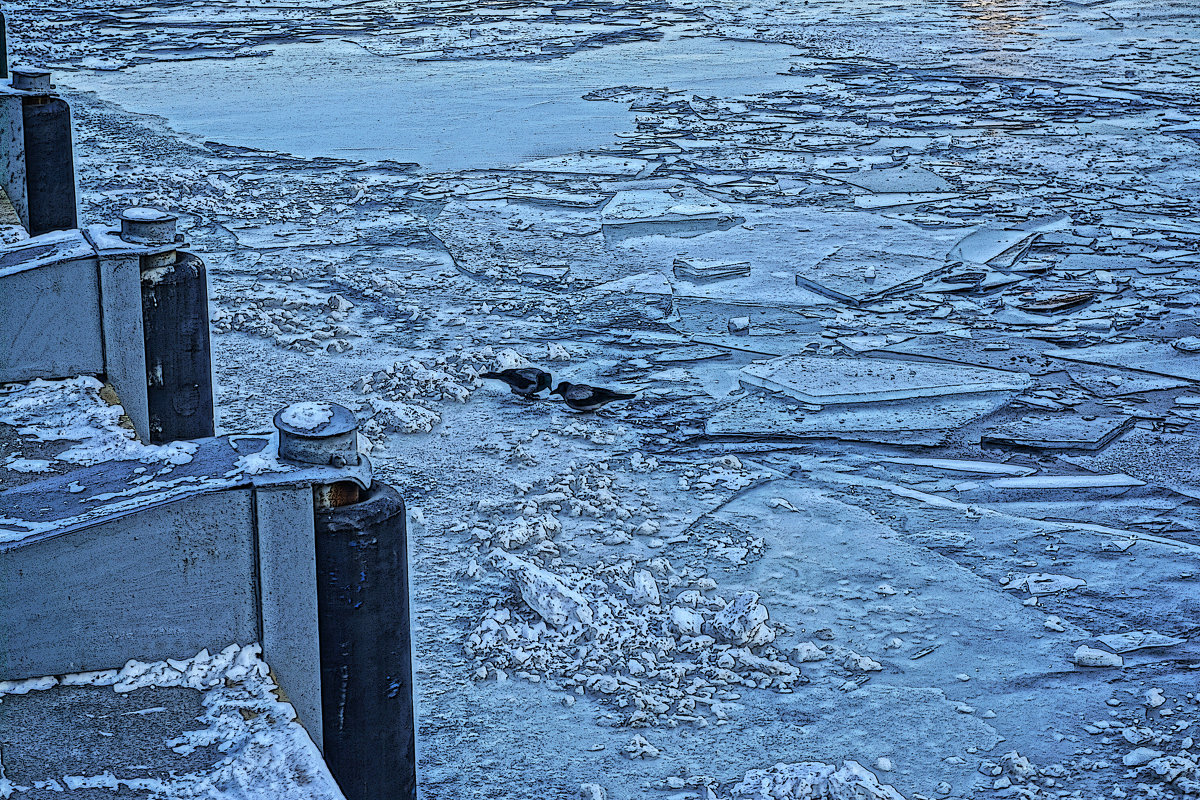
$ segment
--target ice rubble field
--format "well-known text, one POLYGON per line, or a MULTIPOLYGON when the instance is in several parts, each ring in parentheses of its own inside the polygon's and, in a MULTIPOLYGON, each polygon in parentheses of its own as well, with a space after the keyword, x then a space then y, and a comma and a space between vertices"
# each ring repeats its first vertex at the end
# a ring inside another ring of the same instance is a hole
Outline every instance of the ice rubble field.
MULTIPOLYGON (((750 798, 1185 797, 1200 793, 1192 724, 1197 715, 1200 398, 1198 155, 1199 14, 1190 4, 1152 0, 713 3, 656 1, 239 4, 190 0, 150 5, 84 1, 10 4, 11 44, 20 60, 50 64, 73 102, 85 219, 108 219, 129 205, 159 204, 184 214, 185 231, 210 268, 219 411, 224 430, 259 430, 286 402, 338 400, 358 412, 379 470, 410 502, 422 794, 429 798, 750 798), (478 373, 530 362, 556 375, 639 392, 640 399, 582 418, 551 402, 523 403, 478 373)), ((5 468, 57 470, 48 456, 5 468)))

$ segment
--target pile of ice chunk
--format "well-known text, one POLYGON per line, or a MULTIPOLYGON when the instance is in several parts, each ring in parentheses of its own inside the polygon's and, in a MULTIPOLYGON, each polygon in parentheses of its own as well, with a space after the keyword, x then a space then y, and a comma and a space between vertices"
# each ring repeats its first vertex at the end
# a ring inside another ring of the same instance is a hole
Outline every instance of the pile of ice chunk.
POLYGON ((650 569, 634 572, 631 585, 620 580, 622 569, 593 568, 556 573, 527 560, 497 551, 492 560, 514 581, 516 596, 502 603, 494 602, 468 639, 466 650, 478 663, 476 677, 506 679, 510 671, 531 681, 547 681, 561 690, 598 695, 625 712, 620 724, 636 727, 693 723, 706 726, 708 716, 723 720, 738 706, 729 688, 737 686, 788 691, 801 680, 801 672, 773 647, 764 646, 774 639, 767 611, 754 592, 742 593, 732 601, 691 589, 667 601, 659 584, 672 570, 666 559, 656 559, 657 577, 650 569))
POLYGON ((875 775, 855 761, 848 760, 841 767, 815 762, 805 762, 793 764, 778 764, 769 769, 758 769, 747 772, 743 780, 732 789, 732 800, 905 800, 893 787, 880 783, 875 775))
POLYGON ((498 559, 502 567, 514 580, 525 603, 549 624, 557 628, 579 628, 592 623, 593 615, 585 597, 569 587, 556 575, 529 562, 508 554, 500 553, 498 559))
POLYGON ((353 304, 338 294, 327 296, 275 295, 219 298, 214 310, 211 323, 215 333, 237 332, 269 339, 284 348, 310 353, 322 350, 329 353, 342 353, 354 348, 347 338, 358 334, 344 323, 353 304))
POLYGON ((413 358, 361 377, 354 384, 354 389, 369 397, 368 402, 373 421, 365 426, 368 432, 395 431, 403 433, 429 432, 442 420, 436 405, 442 402, 466 403, 483 384, 480 373, 492 369, 502 369, 523 358, 511 351, 502 351, 499 355, 489 347, 470 351, 454 351, 425 360, 413 358))
MULTIPOLYGON (((534 485, 518 485, 518 502, 478 503, 474 519, 457 523, 453 529, 468 532, 488 555, 480 559, 507 576, 515 591, 506 597, 492 597, 477 627, 468 637, 466 652, 476 662, 476 678, 506 680, 510 673, 578 695, 589 693, 624 711, 620 724, 635 727, 721 721, 738 708, 734 686, 787 692, 808 679, 773 645, 776 635, 767 607, 755 591, 722 597, 715 581, 701 572, 675 569, 666 557, 604 559, 581 567, 567 565, 560 556, 577 545, 559 542, 565 518, 579 518, 603 544, 623 545, 639 535, 653 542, 660 531, 659 510, 638 493, 626 493, 605 460, 569 466, 566 472, 534 485)), ((485 571, 473 558, 464 573, 478 579, 485 571)))
POLYGON ((711 627, 716 639, 737 645, 756 646, 767 644, 775 640, 775 632, 767 625, 768 611, 761 603, 758 593, 750 591, 737 594, 732 602, 714 616, 711 627))
POLYGON ((413 358, 361 378, 356 383, 356 388, 363 394, 373 393, 390 400, 438 400, 464 403, 468 401, 473 391, 483 384, 478 375, 482 370, 479 361, 469 355, 456 352, 434 358, 431 363, 413 358))

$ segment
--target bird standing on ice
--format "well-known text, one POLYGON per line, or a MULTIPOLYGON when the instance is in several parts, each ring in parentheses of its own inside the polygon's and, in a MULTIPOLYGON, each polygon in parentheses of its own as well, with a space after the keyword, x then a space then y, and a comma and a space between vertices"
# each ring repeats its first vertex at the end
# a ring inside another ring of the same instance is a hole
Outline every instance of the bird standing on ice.
POLYGON ((583 412, 595 410, 610 402, 632 399, 637 396, 633 394, 615 392, 604 388, 581 384, 574 384, 563 381, 549 394, 559 395, 564 399, 568 407, 574 410, 583 412))
POLYGON ((485 372, 480 374, 480 378, 500 380, 507 384, 513 393, 526 399, 536 399, 536 395, 540 392, 549 389, 552 384, 552 377, 550 373, 537 368, 528 368, 506 369, 499 372, 485 372))

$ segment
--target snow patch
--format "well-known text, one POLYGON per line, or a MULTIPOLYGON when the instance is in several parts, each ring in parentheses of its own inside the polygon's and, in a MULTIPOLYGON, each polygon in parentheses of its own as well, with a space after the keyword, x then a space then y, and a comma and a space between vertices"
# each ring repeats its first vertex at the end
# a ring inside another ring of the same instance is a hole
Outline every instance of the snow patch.
POLYGON ((177 465, 188 463, 198 448, 195 442, 178 442, 165 445, 145 445, 137 441, 133 431, 121 425, 123 407, 106 403, 99 394, 104 385, 89 375, 62 380, 35 380, 22 384, 10 384, 0 388, 3 405, 0 409, 0 422, 17 427, 19 435, 31 437, 38 441, 67 441, 76 443, 55 456, 56 460, 80 466, 88 466, 111 460, 139 460, 145 463, 165 462, 177 465))
POLYGON ((283 424, 302 431, 315 431, 333 419, 333 411, 332 404, 327 402, 310 402, 295 403, 289 406, 281 413, 280 420, 283 424))

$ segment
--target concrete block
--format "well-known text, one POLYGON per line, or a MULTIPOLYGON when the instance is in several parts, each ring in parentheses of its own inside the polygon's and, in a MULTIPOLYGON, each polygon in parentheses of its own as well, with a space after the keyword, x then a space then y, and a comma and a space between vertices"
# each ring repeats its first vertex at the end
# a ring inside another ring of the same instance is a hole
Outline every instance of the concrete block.
POLYGON ((100 288, 95 253, 77 230, 32 238, 0 249, 0 381, 10 382, 86 374, 97 375, 104 372, 104 351, 102 343, 100 314, 100 288))
POLYGON ((142 442, 150 442, 147 390, 147 377, 140 284, 140 257, 131 253, 98 258, 100 289, 103 302, 100 308, 107 375, 142 442))
POLYGON ((22 225, 28 230, 29 226, 29 215, 24 152, 24 134, 22 97, 14 95, 1 95, 0 100, 0 181, 22 225))
POLYGON ((309 486, 280 486, 255 489, 255 506, 263 652, 303 724, 318 747, 322 748, 322 726, 319 640, 318 636, 313 493, 309 486))
POLYGON ((0 565, 0 681, 119 667, 130 659, 189 658, 202 649, 219 650, 231 643, 250 643, 259 639, 259 626, 252 493, 248 488, 195 495, 69 533, 33 540, 4 552, 0 565))

